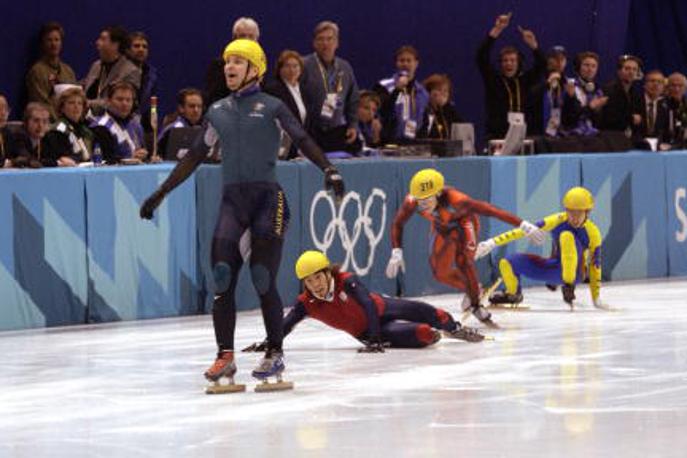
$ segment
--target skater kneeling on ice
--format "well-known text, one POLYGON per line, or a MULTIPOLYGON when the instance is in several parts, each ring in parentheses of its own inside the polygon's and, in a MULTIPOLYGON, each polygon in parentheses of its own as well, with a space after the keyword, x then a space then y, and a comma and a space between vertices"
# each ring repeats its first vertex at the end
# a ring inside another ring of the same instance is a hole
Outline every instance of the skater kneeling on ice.
MULTIPOLYGON (((422 348, 436 343, 441 337, 441 330, 449 337, 474 342, 482 341, 485 337, 473 329, 461 326, 445 311, 422 302, 385 297, 369 291, 354 274, 342 271, 338 266, 332 266, 326 255, 318 251, 306 251, 298 258, 295 269, 297 277, 303 281, 304 290, 284 320, 284 338, 288 335, 298 323, 308 316, 348 333, 366 345, 359 352, 383 352, 386 345, 395 348, 422 348)), ((246 347, 245 351, 260 351, 268 342, 263 342, 246 347)))
MULTIPOLYGON (((500 273, 505 285, 505 291, 495 293, 490 299, 490 303, 497 304, 509 303, 516 304, 522 302, 520 279, 521 274, 533 279, 544 281, 549 285, 561 285, 564 299, 572 309, 576 284, 589 276, 590 290, 594 306, 601 309, 609 309, 600 299, 601 271, 600 255, 602 238, 599 229, 588 217, 594 206, 593 195, 584 187, 574 187, 567 191, 562 201, 565 212, 551 214, 535 224, 544 231, 550 232, 553 239, 553 251, 549 258, 526 253, 511 254, 500 260, 499 265, 500 273)), ((520 229, 514 229, 480 243, 477 248, 476 259, 487 255, 497 246, 504 245, 523 237, 525 233, 520 229)))

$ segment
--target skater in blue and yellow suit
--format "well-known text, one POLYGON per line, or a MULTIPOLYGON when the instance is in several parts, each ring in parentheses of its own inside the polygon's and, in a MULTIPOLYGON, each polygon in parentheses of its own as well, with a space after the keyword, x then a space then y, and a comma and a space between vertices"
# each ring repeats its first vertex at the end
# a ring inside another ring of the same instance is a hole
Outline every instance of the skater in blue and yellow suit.
MULTIPOLYGON (((599 229, 588 217, 594 206, 593 195, 584 187, 573 187, 565 195, 562 202, 565 211, 553 214, 536 223, 542 230, 550 233, 553 240, 553 250, 551 256, 546 258, 532 254, 522 253, 511 254, 500 260, 499 268, 505 287, 505 291, 495 293, 490 299, 490 303, 521 303, 522 299, 520 280, 521 276, 543 281, 548 285, 562 285, 564 299, 572 308, 575 297, 574 290, 576 284, 585 280, 588 275, 593 305, 598 308, 608 308, 600 299, 601 273, 601 249, 602 239, 599 229)), ((514 229, 498 235, 479 244, 475 258, 485 256, 497 246, 503 245, 526 236, 521 229, 514 229)))

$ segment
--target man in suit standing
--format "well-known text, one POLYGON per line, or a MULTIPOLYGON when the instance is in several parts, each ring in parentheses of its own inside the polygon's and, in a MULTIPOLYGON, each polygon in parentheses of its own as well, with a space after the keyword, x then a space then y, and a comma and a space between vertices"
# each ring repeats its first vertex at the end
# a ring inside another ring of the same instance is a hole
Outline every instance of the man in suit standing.
POLYGON ((339 28, 336 23, 329 21, 322 21, 315 27, 313 43, 314 52, 304 59, 303 84, 306 96, 312 103, 312 110, 309 114, 312 122, 310 131, 317 144, 325 151, 352 151, 357 137, 357 111, 359 99, 358 87, 353 70, 349 62, 336 56, 339 43, 339 28))
POLYGON ((88 73, 81 83, 84 89, 91 111, 96 115, 102 114, 107 104, 107 88, 115 83, 126 82, 134 86, 138 93, 141 82, 141 70, 123 55, 128 47, 128 32, 119 26, 108 26, 103 29, 95 43, 100 58, 92 64, 88 73))
POLYGON ((657 70, 652 70, 645 75, 644 84, 644 93, 640 105, 640 113, 643 114, 641 123, 639 127, 639 136, 642 138, 656 138, 661 142, 668 142, 669 130, 669 111, 667 102, 663 96, 665 87, 665 77, 661 71, 657 70))

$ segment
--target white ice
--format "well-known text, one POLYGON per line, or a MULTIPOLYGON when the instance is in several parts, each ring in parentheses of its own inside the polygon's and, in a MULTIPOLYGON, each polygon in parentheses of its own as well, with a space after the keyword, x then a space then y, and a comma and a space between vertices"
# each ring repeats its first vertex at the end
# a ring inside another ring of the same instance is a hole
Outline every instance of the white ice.
MULTIPOLYGON (((539 288, 526 291, 526 302, 533 307, 530 312, 497 312, 495 320, 506 329, 488 332, 496 340, 477 344, 446 340, 425 350, 389 350, 384 354, 358 354, 356 340, 311 320, 301 323, 285 342, 287 379, 296 383, 293 392, 253 393, 250 374, 260 355, 238 353, 239 381, 251 385, 246 393, 207 396, 202 374, 214 357, 214 338, 210 316, 2 333, 0 339, 0 457, 111 457, 187 456, 240 457, 256 456, 353 457, 468 457, 489 456, 512 457, 686 457, 687 449, 687 279, 669 281, 610 283, 603 288, 605 301, 622 310, 604 313, 585 305, 571 314, 557 294, 539 288)), ((237 348, 262 339, 264 333, 258 312, 238 314, 237 348)), ((460 295, 422 298, 457 314, 460 295)), ((580 301, 589 304, 587 287, 578 289, 580 301)))

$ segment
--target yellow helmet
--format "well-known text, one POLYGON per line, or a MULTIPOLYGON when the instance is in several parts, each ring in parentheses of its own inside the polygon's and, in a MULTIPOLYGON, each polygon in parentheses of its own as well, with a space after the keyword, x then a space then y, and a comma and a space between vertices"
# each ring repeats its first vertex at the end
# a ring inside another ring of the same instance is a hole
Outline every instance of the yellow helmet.
POLYGON ((585 187, 574 187, 566 192, 562 202, 565 209, 574 210, 592 210, 594 206, 594 200, 592 194, 585 187))
POLYGON ((425 199, 436 195, 444 188, 444 176, 438 171, 431 168, 427 168, 416 173, 412 178, 410 182, 410 194, 417 199, 425 199))
POLYGON ((258 76, 261 77, 265 74, 267 67, 266 56, 261 46, 255 41, 247 39, 237 39, 230 42, 225 48, 223 54, 223 58, 226 62, 229 56, 238 56, 244 58, 258 69, 258 76))
POLYGON ((295 266, 296 274, 298 279, 301 280, 330 266, 330 261, 323 252, 312 250, 304 252, 298 259, 295 266))

